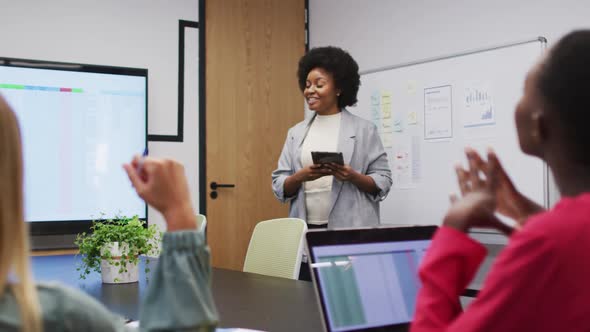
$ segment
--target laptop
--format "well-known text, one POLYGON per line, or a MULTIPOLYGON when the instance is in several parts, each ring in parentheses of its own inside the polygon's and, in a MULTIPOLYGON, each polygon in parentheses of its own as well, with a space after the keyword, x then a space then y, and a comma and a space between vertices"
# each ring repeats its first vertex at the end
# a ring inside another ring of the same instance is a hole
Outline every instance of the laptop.
POLYGON ((329 332, 368 331, 408 331, 414 315, 417 294, 420 287, 418 268, 431 242, 436 226, 418 226, 414 227, 376 228, 332 230, 310 230, 306 235, 308 254, 312 278, 321 309, 324 330, 329 332))

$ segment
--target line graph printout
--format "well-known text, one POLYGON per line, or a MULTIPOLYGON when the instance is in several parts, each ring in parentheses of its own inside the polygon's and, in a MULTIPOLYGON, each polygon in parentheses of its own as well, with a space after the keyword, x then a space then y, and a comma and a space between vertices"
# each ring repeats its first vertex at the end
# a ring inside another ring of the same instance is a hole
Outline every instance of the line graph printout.
POLYGON ((424 136, 425 140, 438 139, 449 139, 453 137, 452 122, 453 122, 452 111, 452 90, 450 85, 445 86, 435 87, 424 89, 424 136))

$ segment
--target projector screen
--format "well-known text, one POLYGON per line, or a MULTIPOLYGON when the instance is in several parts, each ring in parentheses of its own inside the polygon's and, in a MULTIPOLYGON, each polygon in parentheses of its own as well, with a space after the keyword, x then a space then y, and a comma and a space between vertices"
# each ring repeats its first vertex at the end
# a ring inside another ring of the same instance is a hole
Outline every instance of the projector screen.
POLYGON ((25 219, 31 223, 87 221, 100 218, 103 213, 107 219, 117 214, 146 218, 146 205, 135 193, 122 167, 123 163, 130 161, 133 155, 142 153, 147 145, 147 70, 143 69, 65 64, 0 58, 0 93, 14 109, 20 123, 24 153, 25 177, 25 219))

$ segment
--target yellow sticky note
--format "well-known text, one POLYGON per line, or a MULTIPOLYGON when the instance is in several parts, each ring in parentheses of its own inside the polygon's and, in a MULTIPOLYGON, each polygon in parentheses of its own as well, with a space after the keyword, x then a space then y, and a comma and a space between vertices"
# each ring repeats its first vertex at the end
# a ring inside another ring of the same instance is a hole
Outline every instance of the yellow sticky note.
POLYGON ((410 111, 407 116, 407 124, 413 125, 418 123, 417 112, 415 111, 410 111))
POLYGON ((381 104, 391 104, 392 99, 392 95, 391 91, 386 90, 382 90, 381 93, 381 104))

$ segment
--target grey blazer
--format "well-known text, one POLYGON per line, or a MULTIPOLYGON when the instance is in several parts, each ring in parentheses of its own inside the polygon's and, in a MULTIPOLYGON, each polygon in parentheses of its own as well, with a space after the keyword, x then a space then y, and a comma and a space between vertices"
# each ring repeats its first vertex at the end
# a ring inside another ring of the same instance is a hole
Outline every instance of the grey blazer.
MULTIPOLYGON (((344 162, 360 173, 372 177, 380 190, 378 194, 374 195, 360 191, 355 185, 349 182, 341 182, 334 177, 331 196, 332 198, 328 224, 328 228, 341 228, 375 226, 379 225, 379 204, 387 195, 392 184, 391 172, 386 154, 376 128, 374 124, 343 109, 338 144, 338 151, 343 153, 344 162)), ((303 185, 295 196, 285 197, 284 190, 284 180, 302 168, 301 159, 301 146, 316 115, 299 123, 290 129, 280 157, 278 163, 278 167, 272 174, 272 185, 275 196, 282 202, 290 202, 290 209, 289 216, 307 220, 303 185)))

